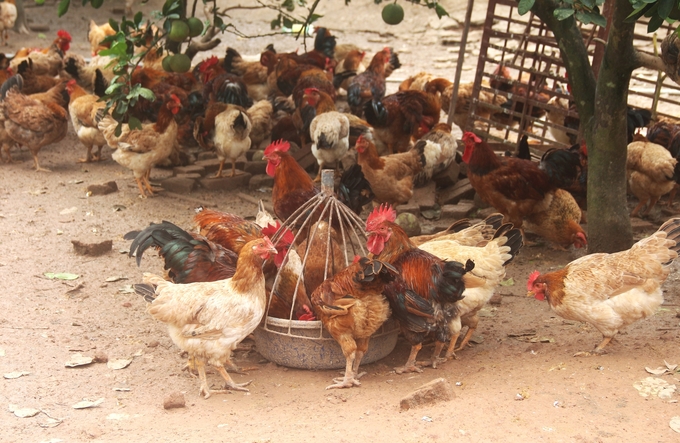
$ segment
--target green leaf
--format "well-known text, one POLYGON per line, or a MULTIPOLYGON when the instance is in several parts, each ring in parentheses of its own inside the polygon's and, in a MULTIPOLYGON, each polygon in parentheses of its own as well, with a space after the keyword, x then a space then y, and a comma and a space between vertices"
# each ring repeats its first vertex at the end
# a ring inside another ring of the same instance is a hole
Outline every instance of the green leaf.
POLYGON ((664 21, 665 20, 657 15, 652 17, 651 17, 648 24, 647 33, 651 33, 659 29, 664 22, 664 21))
POLYGON ((109 87, 105 90, 105 94, 107 95, 111 95, 120 88, 126 85, 123 83, 117 82, 109 85, 109 87))
POLYGON ((135 27, 139 27, 140 23, 141 24, 143 17, 143 13, 140 11, 136 13, 134 17, 134 21, 135 27))
POLYGON ((128 125, 132 131, 136 129, 141 130, 142 128, 142 124, 140 120, 135 117, 131 116, 130 116, 128 121, 128 125))
POLYGON ((138 95, 150 101, 154 101, 156 99, 155 94, 151 90, 146 88, 140 87, 138 91, 138 95))
POLYGON ((444 7, 442 7, 438 2, 435 6, 435 11, 439 19, 440 19, 445 16, 449 16, 449 14, 444 7))
POLYGON ((96 9, 99 9, 103 4, 104 0, 91 0, 91 2, 92 6, 96 9))
POLYGON ((220 29, 223 29, 224 25, 224 23, 221 17, 217 16, 214 19, 214 26, 220 29))
POLYGON ((80 277, 81 276, 77 274, 67 273, 50 273, 48 272, 43 274, 49 279, 70 280, 74 280, 80 277))
POLYGON ((121 135, 122 131, 122 123, 119 122, 119 123, 116 128, 114 132, 114 134, 117 138, 118 137, 121 135))
POLYGON ((593 13, 591 18, 592 22, 593 23, 603 28, 607 26, 606 18, 599 13, 593 13))
POLYGON ((308 19, 308 23, 312 23, 316 21, 320 18, 324 16, 323 15, 317 14, 311 14, 308 19))
POLYGON ((500 282, 499 284, 502 286, 513 286, 515 283, 513 279, 514 278, 507 278, 509 279, 500 282))
POLYGON ((652 6, 649 4, 643 4, 643 5, 636 9, 628 16, 627 15, 626 19, 623 21, 627 23, 632 23, 636 21, 642 16, 646 13, 646 11, 652 6))
POLYGON ((589 9, 593 9, 596 5, 594 0, 581 0, 581 2, 585 7, 589 9))
POLYGON ((117 33, 119 30, 119 26, 117 22, 114 19, 110 18, 109 20, 109 24, 113 30, 117 33))
POLYGON ((291 12, 295 9, 295 5, 293 1, 294 0, 285 0, 281 5, 281 7, 286 9, 291 12))
POLYGON ((658 4, 658 16, 664 19, 666 19, 672 10, 675 5, 676 5, 678 0, 659 0, 657 4, 658 4))
POLYGON ((69 9, 70 4, 70 0, 61 0, 58 6, 58 17, 62 17, 69 9))
POLYGON ((282 21, 283 23, 283 27, 290 29, 292 29, 293 25, 293 22, 289 19, 284 17, 282 21))
POLYGON ((556 8, 553 13, 556 19, 561 21, 566 19, 574 15, 575 11, 574 9, 568 8, 556 8))
POLYGON ((272 30, 276 29, 280 27, 281 27, 281 14, 279 14, 276 19, 275 19, 270 22, 270 26, 272 30))
POLYGON ((520 15, 523 15, 530 11, 533 6, 534 6, 535 2, 535 0, 520 0, 518 6, 518 11, 520 15))

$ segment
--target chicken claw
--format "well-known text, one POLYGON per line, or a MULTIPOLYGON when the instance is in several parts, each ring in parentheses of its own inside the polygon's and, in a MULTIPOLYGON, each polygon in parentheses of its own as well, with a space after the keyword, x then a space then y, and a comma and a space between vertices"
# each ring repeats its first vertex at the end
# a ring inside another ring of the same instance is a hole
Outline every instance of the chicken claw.
POLYGON ((405 365, 401 367, 394 368, 395 373, 399 374, 408 373, 422 373, 423 369, 417 365, 416 364, 412 364, 410 365, 405 365))
MULTIPOLYGON (((224 378, 225 382, 225 390, 232 390, 248 392, 250 390, 244 387, 250 385, 253 381, 249 381, 245 383, 239 384, 235 383, 230 376, 226 370, 222 365, 216 368, 220 374, 224 378)), ((228 391, 219 392, 219 393, 224 393, 228 391)))
POLYGON ((335 384, 330 385, 325 388, 326 390, 333 389, 351 388, 356 386, 360 388, 361 384, 360 381, 353 377, 348 378, 344 377, 342 378, 337 378, 333 380, 335 384))

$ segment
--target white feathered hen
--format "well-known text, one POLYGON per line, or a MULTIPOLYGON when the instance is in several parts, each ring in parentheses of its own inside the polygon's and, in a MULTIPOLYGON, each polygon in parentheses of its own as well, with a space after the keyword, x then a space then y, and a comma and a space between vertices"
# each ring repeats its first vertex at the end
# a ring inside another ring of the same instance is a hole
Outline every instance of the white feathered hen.
POLYGON ((321 176, 321 172, 324 166, 338 162, 347 154, 349 147, 349 141, 350 123, 348 118, 343 114, 335 111, 331 111, 317 115, 312 121, 310 125, 310 134, 313 142, 311 150, 319 165, 319 172, 315 181, 320 181, 321 176))

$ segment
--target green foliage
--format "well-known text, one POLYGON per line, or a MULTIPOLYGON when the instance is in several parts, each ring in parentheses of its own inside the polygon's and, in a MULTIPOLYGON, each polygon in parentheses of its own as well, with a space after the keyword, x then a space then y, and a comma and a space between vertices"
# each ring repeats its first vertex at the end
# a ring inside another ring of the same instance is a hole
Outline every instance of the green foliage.
MULTIPOLYGON (((573 16, 577 20, 585 24, 589 24, 593 23, 602 27, 606 27, 606 21, 605 17, 601 15, 600 8, 604 3, 605 0, 561 0, 553 11, 555 18, 561 21, 573 16)), ((535 4, 535 0, 519 0, 518 5, 518 12, 523 15, 530 11, 535 4)))
POLYGON ((654 32, 666 21, 671 22, 680 19, 680 2, 677 0, 631 0, 631 4, 634 10, 627 18, 628 22, 636 21, 644 16, 649 18, 648 27, 648 32, 654 32))

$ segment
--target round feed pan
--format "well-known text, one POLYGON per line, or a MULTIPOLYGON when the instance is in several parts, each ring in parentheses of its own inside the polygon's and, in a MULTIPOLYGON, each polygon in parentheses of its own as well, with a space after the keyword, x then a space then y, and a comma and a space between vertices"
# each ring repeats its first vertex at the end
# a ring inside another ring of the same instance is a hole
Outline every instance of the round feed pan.
MULTIPOLYGON (((345 367, 346 360, 339 345, 322 326, 321 321, 305 321, 287 320, 271 317, 266 317, 266 324, 259 325, 254 332, 257 351, 268 360, 287 367, 303 369, 337 369, 345 367)), ((396 345, 399 331, 397 324, 389 318, 371 338, 368 350, 361 362, 362 365, 374 362, 383 358, 390 354, 396 345)))

